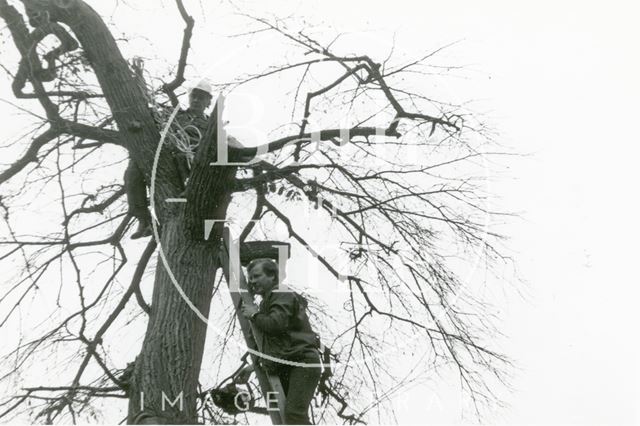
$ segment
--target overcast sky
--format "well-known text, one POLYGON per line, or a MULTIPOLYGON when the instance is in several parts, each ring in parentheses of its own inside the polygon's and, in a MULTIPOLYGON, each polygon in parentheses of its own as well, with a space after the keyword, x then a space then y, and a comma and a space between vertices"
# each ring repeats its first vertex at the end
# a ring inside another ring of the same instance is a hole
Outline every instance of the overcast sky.
MULTIPOLYGON (((525 2, 489 1, 450 1, 446 2, 337 0, 287 2, 271 1, 233 3, 259 11, 307 16, 311 22, 332 26, 336 31, 358 33, 367 49, 380 48, 381 41, 396 33, 396 50, 413 55, 459 40, 443 57, 447 60, 468 65, 463 77, 445 89, 456 95, 478 100, 477 107, 488 114, 501 135, 500 142, 527 156, 509 162, 509 175, 491 187, 501 198, 501 207, 521 214, 507 227, 519 274, 526 283, 521 296, 506 290, 500 327, 509 338, 501 341, 502 349, 519 365, 513 379, 514 393, 507 398, 508 407, 493 414, 492 421, 510 423, 638 423, 639 397, 637 287, 640 283, 631 270, 637 261, 638 219, 638 139, 635 128, 640 91, 638 9, 634 2, 548 1, 525 2)), ((152 18, 143 22, 113 16, 124 32, 136 31, 173 57, 181 40, 165 35, 181 33, 171 2, 165 2, 167 10, 154 13, 140 1, 141 13, 152 13, 152 18)), ((209 38, 225 32, 219 16, 210 18, 205 29, 197 27, 193 52, 206 52, 209 38)), ((460 422, 460 412, 444 403, 430 410, 430 421, 460 422)), ((415 410, 433 397, 425 385, 411 394, 415 410)), ((202 72, 217 72, 221 67, 200 56, 196 59, 202 72)), ((422 423, 425 417, 407 411, 398 421, 422 423)), ((4 123, 0 135, 2 141, 17 130, 4 123)), ((0 97, 11 99, 7 81, 0 88, 0 97)), ((4 118, 13 109, 1 103, 0 112, 4 118)), ((229 14, 232 9, 226 2, 219 9, 229 14)))

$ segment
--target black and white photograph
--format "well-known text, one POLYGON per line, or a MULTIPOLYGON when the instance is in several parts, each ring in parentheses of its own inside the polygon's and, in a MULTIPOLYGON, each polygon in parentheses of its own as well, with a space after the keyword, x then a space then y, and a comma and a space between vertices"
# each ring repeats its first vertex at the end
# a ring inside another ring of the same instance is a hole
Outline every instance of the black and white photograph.
POLYGON ((635 2, 463 0, 448 1, 284 0, 0 0, 0 424, 452 425, 640 425, 639 278, 633 269, 638 251, 640 141, 633 128, 640 115, 640 5, 635 2))

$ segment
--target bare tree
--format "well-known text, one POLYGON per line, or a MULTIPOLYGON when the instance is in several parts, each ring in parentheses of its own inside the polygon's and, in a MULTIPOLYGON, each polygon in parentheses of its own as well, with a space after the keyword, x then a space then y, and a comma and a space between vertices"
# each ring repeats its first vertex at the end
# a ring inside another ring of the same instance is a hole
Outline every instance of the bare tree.
POLYGON ((334 378, 321 384, 316 421, 340 418, 351 423, 364 421, 370 411, 413 379, 398 377, 379 354, 399 346, 423 353, 420 366, 456 372, 462 387, 476 404, 494 400, 494 379, 502 383, 506 358, 486 344, 493 334, 491 318, 482 301, 465 292, 463 277, 478 256, 486 264, 504 260, 496 246, 502 237, 487 230, 485 221, 498 215, 487 208, 481 162, 493 154, 492 133, 462 105, 440 102, 402 86, 402 76, 411 72, 428 79, 424 68, 435 51, 408 63, 377 62, 367 55, 346 55, 300 31, 289 30, 283 22, 247 17, 253 35, 268 31, 282 36, 299 58, 218 85, 224 91, 279 76, 298 82, 290 98, 293 121, 279 128, 280 136, 258 148, 228 148, 231 159, 260 157, 243 165, 209 166, 216 156, 220 126, 215 113, 195 155, 186 189, 170 150, 158 148, 161 132, 183 82, 195 22, 180 0, 175 1, 186 28, 174 78, 157 86, 158 76, 145 76, 139 62, 126 60, 105 21, 83 0, 0 0, 0 15, 21 58, 19 64, 2 64, 11 76, 13 93, 27 108, 35 99, 40 105, 36 130, 12 143, 25 151, 0 173, 4 219, 8 231, 0 258, 18 272, 3 285, 1 326, 5 327, 43 287, 58 284, 61 296, 47 299, 58 313, 42 334, 26 338, 7 354, 3 380, 15 379, 45 352, 74 347, 74 355, 64 361, 65 369, 74 372, 70 382, 24 388, 1 404, 0 417, 12 417, 23 411, 49 422, 66 417, 91 416, 95 401, 105 398, 128 398, 128 422, 182 423, 232 421, 198 402, 206 390, 200 385, 207 326, 174 288, 172 274, 201 316, 218 315, 228 319, 227 336, 215 342, 218 360, 224 359, 229 339, 238 339, 234 321, 219 289, 219 253, 222 228, 215 225, 210 235, 203 237, 204 220, 231 218, 230 206, 240 201, 253 203, 253 222, 241 232, 241 240, 273 239, 277 226, 284 226, 291 242, 312 252, 316 260, 340 281, 345 291, 342 311, 348 314, 348 324, 323 317, 321 299, 312 304, 318 322, 325 322, 336 367, 334 378), (123 242, 132 218, 123 200, 124 188, 103 170, 120 169, 128 156, 154 186, 154 212, 165 260, 155 267, 152 300, 147 303, 139 286, 157 245, 153 238, 140 254, 123 242), (33 236, 13 230, 23 204, 43 193, 55 195, 60 226, 46 235, 33 236), (296 211, 310 201, 332 221, 331 237, 341 252, 325 256, 297 222, 296 211), (109 352, 130 324, 147 322, 141 351, 130 365, 113 365, 109 352), (348 405, 365 388, 376 397, 369 406, 348 405), (57 46, 47 52, 42 41, 53 36, 57 46), (185 196, 187 203, 169 203, 164 200, 185 196), (120 160, 115 163, 104 162, 111 155, 120 160), (124 291, 116 291, 124 279, 124 291))

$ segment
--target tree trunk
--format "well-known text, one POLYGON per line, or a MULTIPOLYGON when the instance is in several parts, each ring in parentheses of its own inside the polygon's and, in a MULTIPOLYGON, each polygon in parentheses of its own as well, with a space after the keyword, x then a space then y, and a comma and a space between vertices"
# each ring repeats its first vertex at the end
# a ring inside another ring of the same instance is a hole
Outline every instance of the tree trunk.
MULTIPOLYGON (((204 348, 207 325, 183 299, 162 262, 158 258, 149 323, 141 352, 136 360, 134 372, 130 386, 130 395, 128 423, 194 423, 196 419, 196 391, 204 348)), ((218 262, 219 245, 189 239, 183 221, 175 220, 163 225, 161 243, 171 270, 184 294, 204 317, 208 317, 211 298, 218 262)))

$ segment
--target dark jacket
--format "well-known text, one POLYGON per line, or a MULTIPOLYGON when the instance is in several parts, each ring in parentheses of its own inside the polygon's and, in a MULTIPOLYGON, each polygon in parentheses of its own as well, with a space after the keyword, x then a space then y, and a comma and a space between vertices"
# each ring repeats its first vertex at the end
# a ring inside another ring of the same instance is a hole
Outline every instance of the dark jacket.
POLYGON ((175 144, 168 147, 172 154, 182 181, 184 183, 190 174, 191 164, 201 138, 206 132, 208 118, 204 115, 197 115, 189 110, 180 110, 177 114, 173 126, 173 132, 179 131, 181 137, 177 139, 182 146, 175 144))
MULTIPOLYGON (((259 313, 254 316, 252 322, 256 328, 262 332, 262 350, 265 354, 275 357, 297 362, 318 362, 318 352, 320 341, 318 336, 311 327, 306 311, 307 301, 300 295, 291 291, 273 291, 265 294, 259 308, 259 313)), ((265 364, 271 364, 268 360, 265 364)))
POLYGON ((183 129, 193 140, 193 144, 197 145, 201 136, 204 136, 208 123, 208 118, 205 114, 199 115, 196 114, 192 111, 188 109, 186 110, 180 110, 177 114, 175 118, 183 129))

